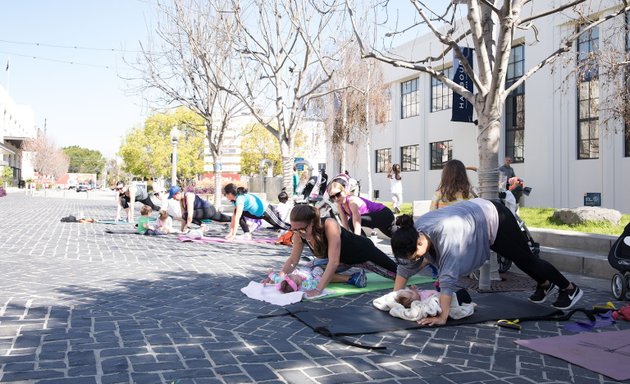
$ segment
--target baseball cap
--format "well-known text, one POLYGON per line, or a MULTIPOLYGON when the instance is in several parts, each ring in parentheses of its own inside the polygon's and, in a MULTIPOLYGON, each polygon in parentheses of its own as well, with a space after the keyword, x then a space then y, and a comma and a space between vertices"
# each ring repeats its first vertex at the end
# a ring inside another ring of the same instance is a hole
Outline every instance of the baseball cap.
POLYGON ((177 186, 173 186, 169 189, 168 193, 169 192, 168 198, 171 199, 172 199, 174 195, 181 191, 181 188, 177 186))

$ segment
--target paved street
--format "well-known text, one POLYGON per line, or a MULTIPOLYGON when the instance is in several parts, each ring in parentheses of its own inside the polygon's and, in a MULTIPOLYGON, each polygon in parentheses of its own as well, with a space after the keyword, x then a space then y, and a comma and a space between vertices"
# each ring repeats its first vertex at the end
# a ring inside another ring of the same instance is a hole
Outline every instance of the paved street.
MULTIPOLYGON (((286 316, 260 319, 256 316, 277 312, 278 307, 246 298, 239 290, 251 280, 260 280, 268 268, 279 268, 288 254, 289 247, 269 245, 179 243, 174 237, 156 237, 104 234, 105 224, 60 223, 62 217, 83 211, 86 217, 113 219, 116 207, 113 199, 87 199, 81 194, 69 198, 35 197, 14 193, 0 200, 0 382, 75 383, 354 383, 361 382, 396 383, 601 383, 614 381, 582 368, 518 347, 512 340, 565 334, 556 322, 527 322, 520 333, 489 324, 406 331, 364 336, 349 339, 387 347, 386 351, 373 351, 347 346, 317 334, 292 317, 286 316)), ((367 306, 380 292, 328 300, 321 305, 367 306)), ((608 290, 584 287, 583 307, 613 299, 608 290)), ((619 323, 607 330, 630 328, 629 323, 619 323)), ((530 292, 515 292, 524 299, 530 292)))

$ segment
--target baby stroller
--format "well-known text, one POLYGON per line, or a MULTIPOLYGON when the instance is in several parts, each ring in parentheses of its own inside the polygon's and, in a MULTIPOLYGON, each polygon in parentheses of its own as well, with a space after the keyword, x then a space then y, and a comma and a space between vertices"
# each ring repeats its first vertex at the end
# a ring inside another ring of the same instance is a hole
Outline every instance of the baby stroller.
MULTIPOLYGON (((502 203, 508 207, 512 211, 523 234, 526 238, 528 244, 533 254, 538 257, 540 253, 540 244, 534 241, 534 240, 524 221, 520 217, 517 212, 517 204, 514 196, 510 190, 499 193, 499 197, 502 203)), ((512 267, 512 261, 497 253, 498 273, 505 273, 512 267)), ((529 188, 528 195, 532 188, 529 188)))
POLYGON ((611 283, 611 289, 614 297, 618 300, 630 300, 630 222, 625 227, 621 235, 614 243, 609 251, 608 258, 610 265, 618 271, 613 275, 611 283))

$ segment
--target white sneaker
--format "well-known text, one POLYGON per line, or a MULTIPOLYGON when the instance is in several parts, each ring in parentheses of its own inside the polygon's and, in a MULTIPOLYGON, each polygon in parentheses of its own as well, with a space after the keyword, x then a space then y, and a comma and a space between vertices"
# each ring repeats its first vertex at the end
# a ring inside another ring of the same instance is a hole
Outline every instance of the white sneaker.
POLYGON ((252 234, 249 232, 242 234, 242 239, 247 240, 251 240, 252 238, 252 234))

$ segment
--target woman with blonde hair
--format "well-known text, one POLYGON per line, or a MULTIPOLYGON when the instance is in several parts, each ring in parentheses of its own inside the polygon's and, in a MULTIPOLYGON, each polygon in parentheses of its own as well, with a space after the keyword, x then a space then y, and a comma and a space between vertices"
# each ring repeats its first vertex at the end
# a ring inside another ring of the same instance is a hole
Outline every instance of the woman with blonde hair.
POLYGON ((395 218, 393 212, 383 204, 366 199, 362 197, 349 194, 344 185, 337 181, 332 181, 328 187, 328 194, 331 200, 336 203, 341 220, 342 226, 358 235, 362 235, 362 227, 377 228, 385 235, 391 238, 392 232, 392 228, 395 218))

